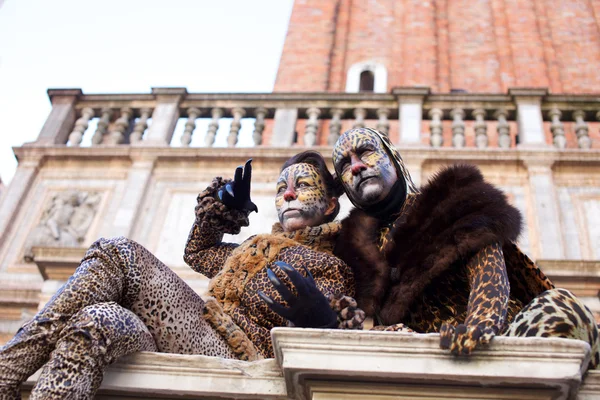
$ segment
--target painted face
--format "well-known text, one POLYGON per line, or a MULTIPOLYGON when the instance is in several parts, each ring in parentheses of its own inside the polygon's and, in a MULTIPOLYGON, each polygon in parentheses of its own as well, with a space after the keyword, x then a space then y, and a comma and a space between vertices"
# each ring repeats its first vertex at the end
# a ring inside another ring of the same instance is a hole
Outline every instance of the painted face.
POLYGON ((368 207, 385 198, 398 178, 395 166, 385 150, 380 140, 370 132, 360 129, 354 129, 344 133, 338 140, 334 148, 333 157, 335 168, 347 194, 361 207, 368 207))
POLYGON ((282 171, 277 182, 276 207, 280 223, 285 231, 291 231, 301 229, 308 226, 316 226, 322 224, 333 209, 329 210, 332 199, 327 199, 325 184, 317 169, 309 164, 302 163, 292 165, 282 171))

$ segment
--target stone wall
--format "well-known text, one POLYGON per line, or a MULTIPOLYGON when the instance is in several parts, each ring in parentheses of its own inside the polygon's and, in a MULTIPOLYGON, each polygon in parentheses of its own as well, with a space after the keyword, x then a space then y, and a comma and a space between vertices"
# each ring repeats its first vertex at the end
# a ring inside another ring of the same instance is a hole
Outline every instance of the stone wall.
POLYGON ((275 91, 284 92, 346 91, 348 70, 358 63, 382 64, 388 71, 386 92, 396 86, 424 85, 439 93, 446 93, 453 89, 463 89, 470 92, 487 93, 505 92, 509 87, 548 87, 552 93, 600 93, 600 81, 597 76, 597 66, 600 62, 600 4, 594 1, 582 0, 492 0, 472 2, 465 0, 376 0, 365 2, 346 0, 304 0, 295 2, 276 80, 275 91))

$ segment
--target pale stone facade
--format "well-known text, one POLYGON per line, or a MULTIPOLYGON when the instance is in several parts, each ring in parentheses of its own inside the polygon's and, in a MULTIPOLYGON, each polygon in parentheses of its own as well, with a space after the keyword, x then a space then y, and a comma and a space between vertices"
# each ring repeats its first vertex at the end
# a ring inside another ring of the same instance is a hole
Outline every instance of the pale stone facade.
MULTIPOLYGON (((74 270, 88 245, 98 238, 124 235, 142 243, 202 294, 208 281, 184 265, 182 253, 192 221, 196 195, 217 175, 231 176, 236 166, 253 157, 253 196, 261 213, 251 215, 250 227, 226 241, 240 241, 252 234, 268 231, 276 218, 273 201, 274 185, 281 164, 290 156, 310 146, 330 159, 331 146, 340 133, 351 126, 370 126, 384 130, 399 147, 416 184, 422 184, 443 165, 468 162, 479 166, 488 180, 501 187, 525 218, 526 226, 519 244, 559 286, 568 288, 583 299, 598 317, 600 308, 600 151, 593 139, 600 127, 600 101, 596 95, 551 95, 540 89, 512 89, 506 94, 431 94, 427 87, 397 88, 390 93, 232 94, 192 94, 181 88, 158 88, 147 94, 92 95, 73 90, 49 90, 53 108, 37 140, 14 149, 20 164, 12 181, 0 196, 0 344, 7 340, 57 289, 74 270)), ((111 368, 104 385, 105 393, 136 393, 144 388, 167 398, 175 395, 270 398, 396 398, 414 398, 419 391, 421 398, 457 397, 480 398, 484 386, 496 388, 487 398, 499 398, 503 390, 512 398, 573 398, 581 382, 581 368, 589 351, 581 342, 499 339, 470 361, 455 360, 437 349, 435 336, 398 336, 387 334, 281 330, 274 334, 277 360, 248 364, 185 356, 138 355, 111 368), (510 370, 516 364, 525 375, 510 370), (374 385, 378 378, 388 384, 374 385), (542 367, 551 360, 553 368, 542 367)), ((585 396, 599 393, 600 384, 589 384, 585 396)), ((341 216, 350 208, 346 199, 341 216)))

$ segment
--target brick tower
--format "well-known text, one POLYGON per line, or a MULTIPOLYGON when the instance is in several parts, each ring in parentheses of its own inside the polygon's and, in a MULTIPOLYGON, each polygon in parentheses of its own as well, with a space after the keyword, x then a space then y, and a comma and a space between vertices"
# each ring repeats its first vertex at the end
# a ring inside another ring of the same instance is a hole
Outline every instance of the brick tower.
POLYGON ((420 0, 297 0, 294 5, 275 86, 276 92, 357 92, 362 88, 367 91, 386 92, 397 86, 429 86, 434 93, 446 93, 455 88, 472 93, 506 93, 509 87, 547 87, 551 93, 600 93, 598 66, 600 62, 600 2, 593 0, 420 0))

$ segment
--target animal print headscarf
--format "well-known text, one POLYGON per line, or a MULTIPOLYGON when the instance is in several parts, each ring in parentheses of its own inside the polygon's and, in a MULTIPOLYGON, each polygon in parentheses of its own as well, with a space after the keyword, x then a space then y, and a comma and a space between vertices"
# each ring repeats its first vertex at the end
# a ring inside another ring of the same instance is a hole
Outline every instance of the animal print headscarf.
MULTIPOLYGON (((405 195, 410 193, 417 194, 419 190, 412 180, 409 172, 406 167, 400 154, 390 141, 386 135, 374 129, 368 128, 354 128, 344 133, 334 148, 334 159, 335 157, 336 149, 343 136, 349 133, 357 133, 377 138, 382 143, 383 147, 395 166, 398 177, 403 177, 403 181, 399 180, 394 187, 400 186, 405 195)), ((392 190, 386 199, 367 209, 362 208, 354 201, 353 196, 349 195, 348 196, 354 206, 363 210, 370 214, 380 214, 382 210, 389 211, 388 205, 396 200, 394 197, 396 190, 392 190)), ((336 169, 336 174, 341 177, 341 171, 336 169)))

